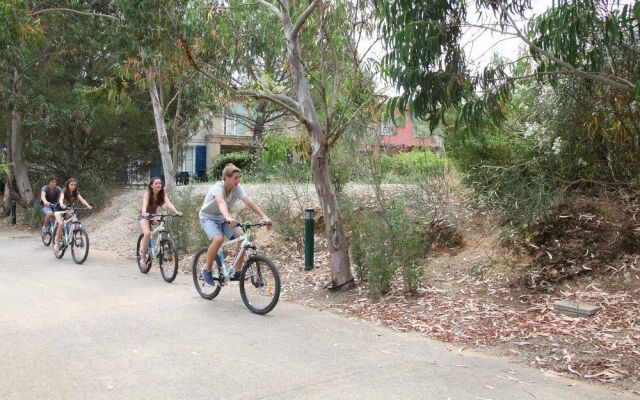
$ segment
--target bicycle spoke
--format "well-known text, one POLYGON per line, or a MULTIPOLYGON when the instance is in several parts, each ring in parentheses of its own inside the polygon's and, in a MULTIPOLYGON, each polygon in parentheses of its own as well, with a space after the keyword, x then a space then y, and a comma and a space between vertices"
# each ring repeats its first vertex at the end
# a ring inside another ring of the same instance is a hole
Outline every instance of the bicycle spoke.
POLYGON ((254 256, 249 260, 245 266, 241 277, 240 288, 242 298, 246 306, 253 312, 259 314, 266 314, 274 308, 278 301, 280 293, 280 278, 277 270, 271 261, 265 257, 259 256, 254 256))

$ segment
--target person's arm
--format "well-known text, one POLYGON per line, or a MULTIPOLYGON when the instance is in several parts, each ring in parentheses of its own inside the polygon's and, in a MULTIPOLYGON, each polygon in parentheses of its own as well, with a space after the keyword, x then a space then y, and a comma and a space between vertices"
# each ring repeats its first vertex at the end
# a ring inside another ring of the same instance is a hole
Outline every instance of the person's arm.
POLYGON ((41 190, 41 199, 42 203, 46 206, 50 206, 52 204, 48 202, 46 198, 46 190, 41 190))
POLYGON ((79 193, 77 199, 86 207, 90 209, 92 209, 92 206, 86 201, 85 200, 79 193))
POLYGON ((231 228, 237 226, 238 222, 238 221, 229 214, 229 211, 223 195, 219 194, 214 194, 214 199, 215 199, 218 206, 218 208, 220 212, 223 216, 230 224, 231 228))
POLYGON ((252 210, 257 214, 259 215, 263 223, 264 222, 267 226, 271 226, 272 222, 265 212, 248 196, 247 196, 242 199, 245 204, 252 210))
POLYGON ((182 214, 181 212, 176 209, 176 208, 170 200, 167 194, 165 193, 164 199, 164 203, 166 204, 168 208, 172 210, 176 215, 181 216, 182 214))
POLYGON ((64 192, 61 191, 60 193, 58 202, 60 209, 66 209, 66 206, 64 204, 64 192))
POLYGON ((141 215, 145 217, 148 216, 147 209, 149 200, 148 195, 148 191, 145 191, 143 198, 143 200, 141 210, 141 215))

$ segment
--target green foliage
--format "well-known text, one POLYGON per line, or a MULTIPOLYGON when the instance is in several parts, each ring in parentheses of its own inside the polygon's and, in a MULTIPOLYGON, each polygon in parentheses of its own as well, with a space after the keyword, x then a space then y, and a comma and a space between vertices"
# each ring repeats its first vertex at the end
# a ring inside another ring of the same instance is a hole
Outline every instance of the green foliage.
MULTIPOLYGON (((507 103, 513 94, 514 83, 521 75, 512 63, 492 62, 477 73, 467 64, 462 43, 464 26, 470 14, 467 7, 473 7, 486 18, 486 29, 499 29, 505 32, 521 31, 514 25, 531 7, 531 0, 512 0, 496 2, 477 0, 473 2, 461 1, 400 0, 396 1, 374 0, 375 7, 381 17, 379 28, 388 50, 383 59, 383 72, 402 89, 402 94, 389 102, 388 112, 392 117, 395 110, 408 110, 414 115, 425 118, 433 128, 444 119, 446 110, 459 106, 458 121, 473 131, 479 130, 484 123, 498 124, 504 121, 507 103)), ((553 84, 564 75, 586 77, 629 95, 634 93, 634 82, 638 80, 639 69, 618 69, 616 63, 609 65, 612 49, 637 48, 638 38, 638 1, 625 5, 616 0, 567 0, 555 2, 548 12, 530 21, 527 36, 523 33, 518 37, 527 47, 537 66, 534 76, 540 81, 549 81, 553 84)))
POLYGON ((374 297, 387 294, 391 291, 393 279, 398 270, 401 274, 403 290, 408 294, 412 294, 417 291, 422 281, 423 273, 422 260, 427 251, 427 245, 417 223, 413 219, 407 212, 402 204, 393 200, 389 201, 379 200, 375 209, 364 209, 354 206, 354 201, 344 196, 342 206, 344 218, 351 232, 350 245, 351 256, 355 266, 356 274, 359 278, 368 280, 370 295, 374 297))
POLYGON ((331 179, 335 189, 336 194, 340 194, 348 183, 352 180, 354 170, 353 166, 354 162, 351 149, 349 149, 343 145, 338 145, 333 148, 330 155, 330 169, 331 179))
MULTIPOLYGON (((4 157, 5 156, 0 155, 0 178, 5 178, 4 177, 4 176, 8 176, 10 172, 10 168, 4 157)), ((4 179, 2 179, 3 182, 4 179)))
POLYGON ((241 169, 243 173, 250 174, 253 164, 252 154, 248 152, 233 152, 231 153, 223 154, 214 159, 209 170, 208 176, 210 181, 215 181, 222 180, 222 172, 225 166, 230 163, 241 169))
POLYGON ((294 139, 288 135, 280 134, 275 135, 269 134, 264 137, 264 148, 260 154, 261 160, 261 166, 268 169, 274 166, 291 160, 295 151, 294 143, 294 139))
POLYGON ((445 158, 434 154, 429 150, 412 150, 414 151, 392 155, 382 155, 381 160, 381 167, 385 174, 391 174, 403 180, 414 181, 424 178, 425 176, 440 173, 447 167, 449 161, 445 158))
POLYGON ((258 173, 252 171, 248 174, 244 175, 243 179, 248 182, 265 183, 269 182, 283 184, 292 183, 290 184, 307 183, 311 183, 311 169, 309 163, 297 160, 289 161, 271 165, 267 168, 263 166, 258 173))
POLYGON ((199 211, 202 201, 201 196, 195 196, 193 192, 195 187, 194 185, 181 186, 177 192, 177 199, 173 202, 176 208, 183 213, 183 216, 178 218, 172 218, 169 222, 170 231, 175 239, 179 250, 182 252, 192 252, 209 244, 207 237, 200 225, 199 218, 199 211))
POLYGON ((310 177, 309 169, 304 167, 308 164, 284 163, 278 168, 273 170, 273 174, 269 176, 269 181, 279 183, 275 185, 266 185, 263 190, 262 197, 266 199, 263 209, 274 222, 273 230, 283 240, 290 241, 300 248, 304 245, 304 226, 303 221, 304 209, 316 203, 308 184, 310 177))

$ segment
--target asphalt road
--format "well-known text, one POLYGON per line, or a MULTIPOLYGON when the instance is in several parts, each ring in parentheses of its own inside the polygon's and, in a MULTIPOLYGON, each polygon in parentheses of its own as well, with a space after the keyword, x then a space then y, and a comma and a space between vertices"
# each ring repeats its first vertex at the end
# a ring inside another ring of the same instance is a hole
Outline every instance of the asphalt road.
POLYGON ((55 259, 50 248, 44 247, 35 235, 4 227, 0 232, 0 399, 395 399, 587 399, 638 398, 605 387, 559 378, 503 359, 450 349, 444 344, 411 334, 397 332, 365 322, 282 302, 267 316, 251 315, 242 302, 236 284, 224 289, 218 298, 208 302, 198 296, 188 275, 179 275, 173 284, 164 283, 156 267, 147 275, 141 274, 132 262, 120 260, 107 252, 91 250, 86 264, 76 265, 68 254, 61 260, 55 259))

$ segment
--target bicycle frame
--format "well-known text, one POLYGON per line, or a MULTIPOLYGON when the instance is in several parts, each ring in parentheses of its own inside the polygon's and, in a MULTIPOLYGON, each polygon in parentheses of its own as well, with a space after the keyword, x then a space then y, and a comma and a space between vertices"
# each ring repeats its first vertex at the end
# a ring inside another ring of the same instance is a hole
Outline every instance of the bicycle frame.
POLYGON ((168 233, 168 230, 166 228, 166 222, 164 218, 161 218, 157 227, 152 230, 150 236, 149 247, 152 251, 152 256, 155 257, 157 256, 159 251, 158 240, 159 236, 163 233, 168 233), (152 241, 153 238, 156 241, 152 241))
POLYGON ((247 251, 249 249, 255 250, 255 248, 251 242, 251 235, 247 227, 242 235, 236 238, 225 241, 222 245, 218 253, 220 260, 223 272, 225 278, 230 278, 235 271, 240 271, 242 266, 237 265, 239 261, 242 257, 247 251), (226 267, 225 264, 224 249, 237 243, 242 242, 239 250, 237 254, 236 254, 230 267, 226 267))
MULTIPOLYGON (((68 246, 71 242, 72 237, 72 233, 76 226, 81 226, 81 222, 79 220, 75 209, 71 209, 72 215, 66 219, 63 216, 63 242, 68 246), (69 224, 73 226, 73 230, 68 228, 69 224)), ((57 231, 58 225, 56 220, 53 226, 53 230, 52 234, 55 238, 57 231)))

